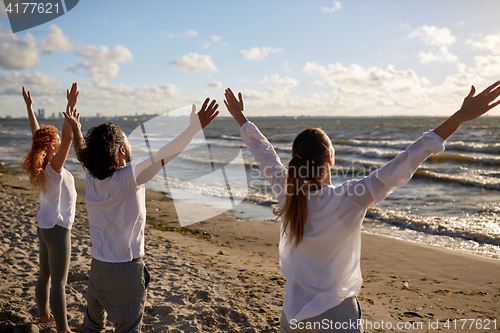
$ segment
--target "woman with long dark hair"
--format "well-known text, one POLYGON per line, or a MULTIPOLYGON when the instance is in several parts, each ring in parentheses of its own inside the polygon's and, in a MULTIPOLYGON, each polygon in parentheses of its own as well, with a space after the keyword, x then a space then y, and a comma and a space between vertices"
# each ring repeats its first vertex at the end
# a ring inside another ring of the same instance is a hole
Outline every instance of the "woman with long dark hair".
POLYGON ((245 118, 242 95, 237 100, 230 88, 225 91, 225 103, 228 110, 240 126, 241 136, 261 170, 263 177, 270 181, 273 190, 277 195, 279 203, 276 213, 282 220, 279 250, 280 256, 280 267, 286 279, 286 291, 281 320, 281 332, 359 332, 363 329, 357 324, 362 314, 356 298, 362 285, 362 278, 360 266, 361 224, 368 208, 385 199, 391 192, 407 183, 422 162, 431 155, 443 151, 445 142, 464 122, 477 118, 500 103, 494 101, 500 94, 500 80, 476 96, 474 86, 459 110, 434 130, 427 132, 386 165, 364 178, 348 181, 337 187, 332 186, 330 169, 334 163, 334 151, 331 141, 324 131, 318 128, 307 129, 297 135, 293 142, 291 159, 287 166, 283 166, 272 145, 253 123, 245 118))
MULTIPOLYGON (((67 120, 64 121, 60 139, 57 129, 51 125, 39 125, 33 111, 31 93, 23 87, 22 91, 27 108, 29 121, 32 134, 32 144, 31 149, 21 162, 21 169, 27 174, 32 185, 40 190, 40 208, 37 215, 38 229, 40 270, 35 289, 35 294, 39 315, 39 323, 55 321, 58 332, 71 333, 67 321, 65 285, 66 287, 71 251, 71 228, 74 221, 76 200, 77 195, 72 174, 63 167, 71 145, 73 136, 71 126, 67 120)), ((67 111, 74 109, 78 97, 77 84, 73 83, 71 91, 67 90, 67 111)))

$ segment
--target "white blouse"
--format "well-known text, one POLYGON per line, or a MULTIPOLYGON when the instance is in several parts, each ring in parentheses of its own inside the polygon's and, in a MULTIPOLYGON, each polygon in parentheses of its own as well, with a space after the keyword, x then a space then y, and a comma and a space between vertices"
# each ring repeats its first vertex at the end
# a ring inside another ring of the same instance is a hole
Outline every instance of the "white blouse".
MULTIPOLYGON (((330 185, 318 191, 308 193, 308 218, 304 232, 303 241, 294 249, 293 244, 289 243, 287 234, 281 235, 279 248, 280 258, 280 268, 286 279, 286 291, 283 308, 288 321, 295 319, 299 321, 316 316, 339 304, 345 299, 359 294, 362 283, 362 277, 360 267, 361 241, 361 224, 368 208, 383 200, 396 189, 407 183, 421 163, 431 155, 444 150, 444 140, 432 131, 429 131, 386 165, 362 179, 348 181, 337 187, 330 185)), ((263 177, 270 181, 273 190, 277 195, 280 208, 284 205, 286 198, 285 190, 287 170, 282 164, 271 144, 252 122, 247 122, 241 128, 241 137, 251 152, 262 173, 263 177)))
POLYGON ((102 180, 92 177, 86 168, 86 206, 89 220, 90 238, 92 245, 92 257, 101 261, 116 263, 129 261, 144 256, 144 233, 146 217, 145 194, 145 187, 137 185, 135 174, 136 163, 128 166, 118 168, 113 175, 102 180))
POLYGON ((40 207, 37 216, 37 220, 39 228, 46 229, 50 229, 57 225, 70 230, 74 221, 75 215, 75 210, 77 195, 74 178, 70 172, 63 167, 59 174, 54 170, 49 162, 45 168, 46 186, 45 194, 42 190, 39 197, 40 207))

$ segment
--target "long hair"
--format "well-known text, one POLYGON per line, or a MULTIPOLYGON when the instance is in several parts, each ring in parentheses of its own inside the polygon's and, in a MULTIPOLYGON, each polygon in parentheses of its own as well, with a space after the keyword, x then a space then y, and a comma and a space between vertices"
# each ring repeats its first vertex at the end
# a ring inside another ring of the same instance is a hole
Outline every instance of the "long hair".
POLYGON ((118 125, 111 123, 103 123, 103 124, 90 128, 84 138, 86 146, 79 155, 78 158, 93 177, 102 180, 110 176, 115 172, 119 165, 118 152, 121 146, 126 147, 124 138, 118 125))
POLYGON ((286 201, 283 207, 275 211, 275 214, 283 218, 283 225, 282 232, 284 235, 288 228, 289 240, 296 247, 302 242, 307 218, 307 193, 308 189, 319 188, 318 184, 326 175, 330 170, 325 165, 328 157, 332 157, 331 142, 325 132, 319 128, 308 128, 299 134, 294 140, 292 150, 292 158, 288 165, 288 172, 286 190, 286 201))
POLYGON ((57 140, 58 131, 53 125, 43 125, 33 134, 32 141, 32 145, 31 149, 21 162, 20 167, 29 177, 30 182, 34 187, 38 186, 42 192, 46 192, 46 184, 45 171, 46 163, 45 159, 51 147, 57 140))

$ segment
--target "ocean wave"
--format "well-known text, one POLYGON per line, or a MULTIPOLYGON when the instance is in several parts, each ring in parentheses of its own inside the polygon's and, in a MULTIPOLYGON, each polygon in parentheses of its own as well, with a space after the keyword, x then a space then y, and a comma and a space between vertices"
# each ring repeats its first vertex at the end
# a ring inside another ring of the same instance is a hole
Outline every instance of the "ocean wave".
POLYGON ((226 135, 222 135, 222 138, 226 140, 236 140, 243 141, 240 139, 242 138, 238 136, 226 135))
POLYGON ((367 140, 350 139, 346 140, 339 140, 334 142, 334 148, 335 144, 339 144, 353 146, 375 147, 382 148, 390 148, 395 149, 404 150, 414 141, 408 141, 404 140, 400 141, 380 140, 367 140))
MULTIPOLYGON (((348 139, 343 139, 332 142, 335 144, 353 146, 384 148, 390 148, 394 149, 405 150, 414 141, 400 140, 391 141, 389 140, 370 140, 348 139)), ((446 143, 446 150, 452 150, 474 152, 492 154, 500 154, 500 143, 481 143, 475 142, 453 141, 446 143)))
POLYGON ((456 141, 452 142, 446 143, 446 150, 453 150, 473 152, 481 153, 496 154, 500 154, 500 143, 481 143, 471 142, 456 141))
MULTIPOLYGON (((205 196, 222 199, 229 199, 229 195, 226 184, 202 183, 195 181, 187 181, 172 177, 168 177, 168 189, 173 188, 196 195, 205 196)), ((271 206, 276 204, 277 200, 274 194, 264 192, 264 188, 256 187, 245 187, 231 186, 231 193, 233 197, 243 199, 243 202, 251 203, 266 206, 271 206)), ((147 186, 153 189, 166 191, 167 189, 163 176, 156 176, 153 180, 149 182, 147 186)))
POLYGON ((423 169, 418 169, 413 177, 426 178, 448 182, 452 182, 482 188, 496 190, 500 190, 500 172, 493 171, 479 170, 468 170, 468 172, 457 175, 445 174, 423 169))
POLYGON ((439 154, 430 156, 428 160, 435 162, 445 162, 450 161, 462 163, 474 163, 479 164, 496 165, 500 165, 500 157, 490 156, 480 155, 482 156, 474 156, 462 154, 454 154, 444 152, 439 154))
POLYGON ((500 245, 500 215, 485 215, 480 213, 465 217, 459 216, 445 217, 412 215, 402 211, 388 209, 372 208, 368 210, 366 217, 378 221, 382 221, 400 227, 423 232, 429 234, 442 235, 461 238, 494 245, 500 245))

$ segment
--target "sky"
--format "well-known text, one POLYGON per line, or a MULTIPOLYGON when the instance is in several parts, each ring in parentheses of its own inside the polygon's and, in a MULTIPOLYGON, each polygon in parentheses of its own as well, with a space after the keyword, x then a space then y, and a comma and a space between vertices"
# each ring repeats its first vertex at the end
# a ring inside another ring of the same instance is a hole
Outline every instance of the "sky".
MULTIPOLYGON (((473 84, 480 91, 500 78, 500 0, 444 0, 394 1, 390 0, 226 1, 110 1, 84 0, 64 15, 42 25, 13 34, 4 6, 0 0, 0 116, 25 117, 26 113, 21 91, 23 85, 32 92, 35 109, 44 108, 47 115, 64 111, 66 92, 73 82, 78 82, 81 91, 77 108, 82 116, 114 116, 160 114, 194 103, 200 106, 206 97, 217 99, 222 116, 230 116, 223 103, 224 89, 229 87, 244 94, 246 116, 447 116, 457 110, 473 84)), ((490 114, 500 116, 500 108, 490 114)))

